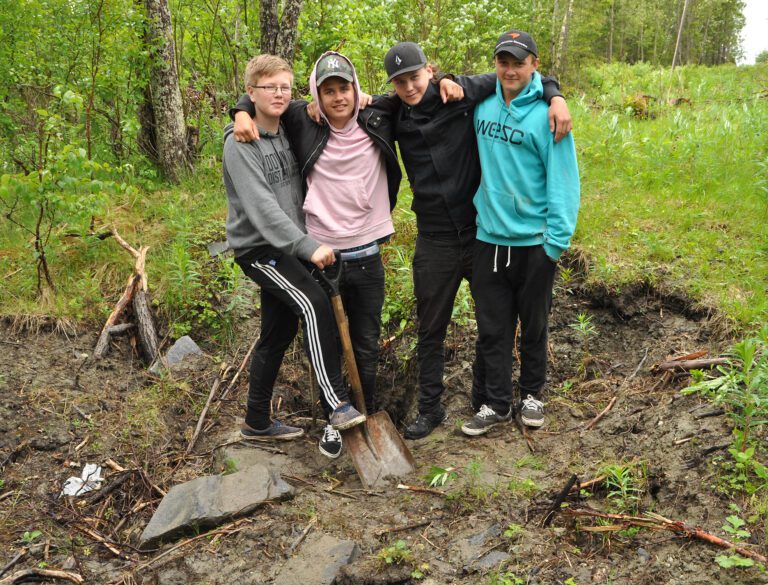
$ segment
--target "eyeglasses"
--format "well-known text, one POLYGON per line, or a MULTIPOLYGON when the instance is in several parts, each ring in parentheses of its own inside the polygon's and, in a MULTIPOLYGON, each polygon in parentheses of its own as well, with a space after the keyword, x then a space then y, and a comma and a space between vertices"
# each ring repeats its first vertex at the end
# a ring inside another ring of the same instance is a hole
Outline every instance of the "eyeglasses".
POLYGON ((279 92, 283 94, 291 94, 292 88, 288 86, 280 86, 266 85, 264 86, 250 86, 255 88, 264 90, 267 93, 275 95, 279 92))

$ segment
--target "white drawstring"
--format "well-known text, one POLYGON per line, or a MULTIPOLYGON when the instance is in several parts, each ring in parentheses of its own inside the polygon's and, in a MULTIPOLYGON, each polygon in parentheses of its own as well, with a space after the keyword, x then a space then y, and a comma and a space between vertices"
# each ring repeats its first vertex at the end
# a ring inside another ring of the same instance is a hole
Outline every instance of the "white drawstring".
POLYGON ((498 245, 495 246, 494 263, 493 271, 494 273, 498 272, 497 267, 498 246, 498 245))
POLYGON ((508 247, 508 255, 507 262, 505 267, 507 268, 510 266, 511 258, 511 247, 508 247))

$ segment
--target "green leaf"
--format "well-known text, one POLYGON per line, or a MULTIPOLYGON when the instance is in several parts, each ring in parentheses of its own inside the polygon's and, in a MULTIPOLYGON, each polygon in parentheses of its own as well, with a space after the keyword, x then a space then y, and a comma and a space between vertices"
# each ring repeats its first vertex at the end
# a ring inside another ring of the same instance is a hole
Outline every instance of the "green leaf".
POLYGON ((720 566, 727 569, 737 567, 751 567, 755 565, 754 560, 737 555, 732 555, 728 556, 720 555, 715 558, 716 563, 720 566))

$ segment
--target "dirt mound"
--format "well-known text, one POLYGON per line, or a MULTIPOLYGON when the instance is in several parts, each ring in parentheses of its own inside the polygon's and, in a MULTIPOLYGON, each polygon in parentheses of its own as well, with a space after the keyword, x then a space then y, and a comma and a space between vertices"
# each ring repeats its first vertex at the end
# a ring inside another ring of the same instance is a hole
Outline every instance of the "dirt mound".
MULTIPOLYGON (((105 360, 96 363, 89 358, 98 332, 22 332, 0 324, 0 551, 0 568, 26 550, 16 567, 64 567, 83 575, 88 583, 271 583, 291 554, 301 554, 300 542, 306 528, 356 542, 362 551, 361 568, 345 570, 345 575, 374 574, 388 556, 425 575, 428 583, 516 583, 764 583, 757 570, 722 570, 713 560, 720 550, 666 533, 648 530, 594 531, 595 521, 559 514, 547 529, 540 526, 553 498, 573 473, 585 482, 612 468, 625 474, 628 490, 618 496, 604 481, 568 500, 573 507, 585 503, 602 510, 648 510, 719 534, 733 503, 717 490, 718 470, 706 449, 729 443, 731 433, 724 416, 700 416, 712 409, 696 397, 679 395, 680 380, 662 385, 650 367, 668 357, 707 348, 713 356, 719 349, 705 315, 681 307, 681 300, 644 295, 609 299, 575 290, 557 290, 551 323, 547 427, 530 435, 532 451, 514 423, 500 427, 484 437, 469 439, 458 428, 472 414, 468 408, 474 332, 460 328, 449 334, 445 405, 450 419, 427 438, 409 443, 420 468, 403 482, 423 489, 432 467, 450 468, 440 494, 394 488, 372 493, 363 489, 347 456, 331 463, 316 451, 322 423, 312 424, 306 366, 298 346, 289 353, 275 393, 282 417, 309 430, 304 439, 261 452, 260 458, 279 460, 284 478, 300 490, 291 502, 271 505, 206 537, 200 537, 148 565, 161 551, 140 553, 132 547, 167 487, 206 473, 225 471, 232 461, 214 455, 215 447, 229 440, 242 409, 246 387, 244 379, 212 410, 193 456, 183 454, 220 365, 214 363, 181 379, 150 377, 125 341, 105 360), (66 477, 78 475, 84 463, 111 461, 102 496, 69 500, 57 498, 66 477), (591 431, 583 428, 615 397, 615 405, 591 431)), ((381 361, 381 403, 400 423, 412 416, 415 402, 413 340, 408 336, 387 342, 381 361)), ((751 527, 751 542, 764 546, 764 517, 751 527)), ((394 571, 392 579, 374 582, 403 582, 409 571, 394 571)), ((223 358, 237 367, 245 351, 223 358)))

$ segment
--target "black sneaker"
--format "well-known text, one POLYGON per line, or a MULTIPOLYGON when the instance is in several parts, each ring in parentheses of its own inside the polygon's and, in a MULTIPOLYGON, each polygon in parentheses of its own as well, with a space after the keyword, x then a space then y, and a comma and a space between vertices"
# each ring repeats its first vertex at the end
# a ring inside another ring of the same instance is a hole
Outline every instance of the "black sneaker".
POLYGON ((257 439, 290 440, 300 437, 304 434, 304 430, 300 428, 287 425, 277 420, 272 420, 270 426, 262 430, 255 429, 243 422, 240 429, 241 436, 245 439, 257 439))
POLYGON ((417 418, 409 425, 405 428, 404 435, 405 439, 419 439, 427 436, 438 426, 448 418, 445 410, 442 406, 438 406, 438 408, 430 413, 426 414, 418 414, 417 418))
POLYGON ((343 402, 333 411, 328 421, 335 430, 345 430, 362 423, 366 420, 366 417, 349 403, 343 402))
POLYGON ((538 428, 544 425, 544 404, 540 401, 534 398, 532 395, 528 394, 526 398, 521 401, 520 409, 521 419, 522 423, 529 427, 538 428))
POLYGON ((512 416, 512 411, 511 406, 508 413, 504 414, 499 414, 490 407, 484 404, 470 421, 464 424, 461 429, 466 435, 472 436, 476 436, 484 434, 491 430, 495 426, 500 423, 509 421, 512 416))
POLYGON ((319 442, 319 452, 328 458, 335 459, 340 456, 342 449, 342 438, 340 433, 332 427, 333 426, 329 424, 325 426, 323 434, 319 442))

